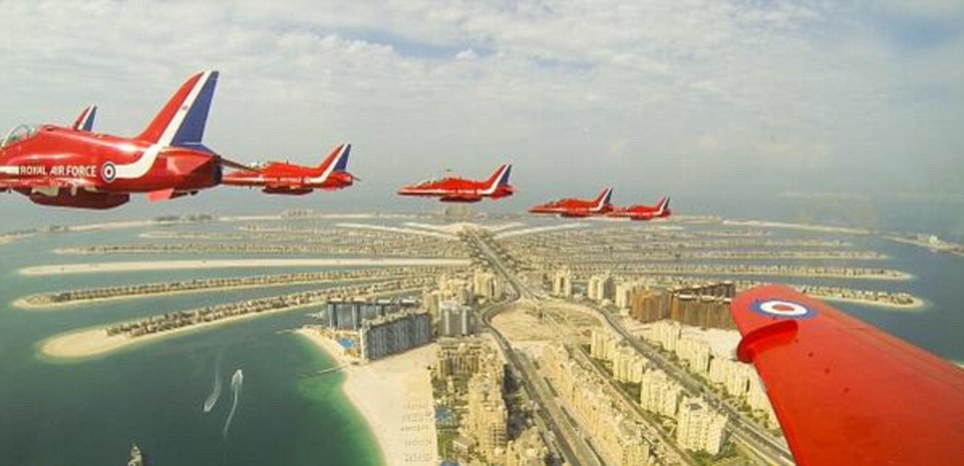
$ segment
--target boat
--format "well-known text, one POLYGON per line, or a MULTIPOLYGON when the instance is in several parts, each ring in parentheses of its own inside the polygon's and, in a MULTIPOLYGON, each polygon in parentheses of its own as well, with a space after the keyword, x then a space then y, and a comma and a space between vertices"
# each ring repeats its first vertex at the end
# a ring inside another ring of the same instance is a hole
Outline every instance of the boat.
POLYGON ((130 459, 127 466, 144 466, 144 462, 142 452, 136 444, 132 444, 132 447, 130 453, 130 459))

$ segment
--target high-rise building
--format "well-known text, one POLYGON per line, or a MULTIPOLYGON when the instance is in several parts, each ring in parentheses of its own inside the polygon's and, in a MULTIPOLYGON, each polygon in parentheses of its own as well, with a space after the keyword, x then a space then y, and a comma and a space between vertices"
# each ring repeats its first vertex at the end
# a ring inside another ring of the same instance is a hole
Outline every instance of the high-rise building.
POLYGON ((709 380, 724 387, 728 395, 741 399, 747 396, 748 391, 751 378, 756 377, 755 373, 751 366, 733 360, 725 357, 713 357, 710 363, 710 368, 708 374, 709 380))
POLYGON ((587 292, 587 297, 591 300, 598 302, 602 302, 605 300, 613 300, 615 293, 615 282, 611 274, 606 273, 599 275, 593 275, 589 280, 587 292))
POLYGON ((491 300, 500 300, 504 293, 504 288, 502 283, 494 273, 478 270, 473 274, 473 285, 475 295, 491 300))
POLYGON ((404 310, 417 308, 418 303, 411 300, 403 300, 383 299, 375 300, 353 299, 348 300, 335 298, 326 302, 325 306, 319 314, 325 327, 340 330, 358 330, 365 321, 374 319, 404 310))
POLYGON ((686 325, 702 327, 726 329, 736 329, 735 324, 729 311, 730 302, 735 295, 735 286, 733 282, 723 281, 694 286, 687 286, 675 287, 668 290, 669 296, 669 315, 671 319, 686 325))
POLYGON ((619 337, 607 331, 603 330, 593 329, 591 333, 590 346, 590 353, 591 357, 607 361, 611 361, 619 341, 619 337))
POLYGON ((724 432, 727 422, 726 416, 713 410, 705 401, 697 397, 686 397, 680 405, 676 437, 678 445, 683 448, 695 451, 704 451, 714 455, 719 453, 722 447, 724 438, 724 432))
POLYGON ((631 293, 629 308, 630 306, 630 316, 641 322, 646 323, 658 321, 669 317, 668 311, 668 307, 664 293, 658 290, 644 289, 637 289, 631 293))
POLYGON ((632 282, 622 282, 615 285, 614 298, 614 305, 619 309, 629 309, 632 304, 632 297, 637 290, 644 288, 645 285, 642 282, 634 281, 632 282))
POLYGON ((746 398, 747 405, 756 412, 763 415, 769 427, 775 427, 779 426, 776 416, 766 392, 766 390, 760 377, 755 374, 749 379, 749 387, 746 398))
POLYGON ((553 295, 567 298, 572 296, 572 272, 567 268, 562 268, 554 273, 553 280, 552 293, 553 295))
POLYGON ((681 336, 681 325, 677 322, 670 320, 661 320, 652 325, 651 332, 652 340, 659 344, 665 351, 675 353, 681 336))
POLYGON ((469 307, 454 301, 441 301, 439 308, 438 336, 443 337, 456 337, 469 335, 475 332, 475 318, 472 309, 469 307))
POLYGON ((441 379, 451 376, 469 376, 478 372, 486 371, 497 374, 502 373, 504 366, 499 355, 490 343, 479 337, 450 339, 440 339, 437 360, 433 370, 434 377, 441 379))
POLYGON ((422 305, 429 314, 433 324, 438 321, 439 315, 439 307, 441 299, 441 294, 438 290, 427 288, 422 292, 422 305))
POLYGON ((572 358, 568 350, 560 345, 548 345, 543 348, 541 365, 547 377, 575 419, 607 464, 626 465, 649 465, 652 459, 648 443, 644 439, 640 427, 627 419, 617 406, 617 401, 610 391, 606 390, 606 382, 572 358))
POLYGON ((712 328, 735 329, 735 325, 729 312, 729 305, 735 293, 734 282, 724 281, 688 286, 675 286, 661 292, 649 290, 639 290, 632 292, 630 299, 630 315, 640 321, 646 323, 668 318, 686 325, 712 328))
POLYGON ((683 390, 681 385, 668 377, 666 373, 658 369, 649 369, 643 376, 641 381, 640 400, 640 404, 643 409, 656 413, 675 418, 678 404, 682 396, 683 390))
POLYGON ((429 343, 431 336, 430 318, 425 310, 409 310, 391 314, 364 322, 359 332, 359 337, 362 357, 369 360, 379 359, 405 351, 409 349, 429 343))
POLYGON ((473 284, 468 280, 457 278, 450 278, 445 275, 441 275, 438 280, 438 290, 440 294, 440 300, 456 301, 460 304, 470 306, 474 304, 474 297, 473 284))
POLYGON ((705 341, 687 337, 681 337, 678 342, 676 353, 679 358, 686 362, 691 372, 702 374, 707 374, 709 367, 711 354, 710 345, 705 341))
POLYGON ((480 452, 492 463, 503 463, 502 457, 504 454, 507 442, 507 432, 508 412, 502 394, 503 382, 502 377, 488 372, 479 372, 472 376, 468 384, 468 412, 465 427, 466 433, 477 441, 477 446, 480 452))
POLYGON ((648 360, 631 347, 627 346, 620 346, 616 350, 612 358, 613 377, 618 381, 624 382, 641 383, 644 374, 649 365, 648 360))

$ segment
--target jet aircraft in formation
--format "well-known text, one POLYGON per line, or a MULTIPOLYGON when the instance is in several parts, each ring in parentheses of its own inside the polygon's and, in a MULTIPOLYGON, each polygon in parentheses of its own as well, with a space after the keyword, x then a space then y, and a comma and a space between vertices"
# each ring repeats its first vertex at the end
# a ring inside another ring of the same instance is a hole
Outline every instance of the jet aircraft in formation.
POLYGON ((566 198, 553 201, 545 204, 534 206, 529 209, 529 213, 540 214, 549 214, 572 218, 581 218, 605 214, 613 210, 611 202, 612 192, 612 188, 606 188, 594 199, 586 199, 566 198))
POLYGON ((552 201, 548 203, 531 207, 528 212, 535 214, 549 214, 569 218, 582 218, 596 216, 601 216, 617 218, 628 218, 632 220, 647 221, 652 219, 669 217, 672 213, 669 207, 669 198, 661 198, 656 206, 634 205, 623 208, 614 206, 611 202, 613 188, 606 188, 594 199, 580 199, 568 198, 552 201))
POLYGON ((456 177, 449 177, 421 182, 414 185, 405 186, 398 190, 398 194, 404 196, 436 197, 442 202, 467 203, 480 202, 483 198, 500 199, 513 195, 515 190, 509 183, 512 165, 503 164, 486 180, 473 180, 456 177))
POLYGON ((655 206, 639 205, 634 205, 624 208, 615 208, 606 214, 610 217, 625 218, 638 221, 646 221, 658 218, 667 218, 673 213, 669 207, 669 197, 664 197, 659 200, 655 206))
MULTIPOLYGON (((126 204, 133 194, 146 194, 151 201, 171 199, 199 192, 222 183, 224 166, 242 171, 258 171, 223 157, 204 145, 202 139, 218 76, 218 71, 205 71, 190 77, 177 91, 143 131, 134 137, 122 137, 92 132, 96 107, 86 108, 70 128, 50 124, 38 126, 20 125, 9 131, 0 143, 0 192, 12 191, 25 195, 36 204, 76 208, 107 209, 126 204)), ((264 175, 266 191, 300 191, 306 189, 303 180, 285 186, 286 178, 273 175, 274 171, 266 166, 264 175)), ((317 186, 327 188, 355 179, 343 170, 345 162, 340 162, 342 170, 328 174, 317 186)), ((314 173, 306 168, 305 173, 314 173)))
POLYGON ((346 188, 352 186, 355 180, 361 180, 346 170, 351 148, 351 144, 339 144, 323 161, 318 167, 309 167, 283 162, 268 162, 259 166, 254 166, 247 170, 238 170, 224 175, 221 184, 235 186, 261 187, 263 193, 270 194, 295 195, 302 195, 310 193, 315 189, 330 191, 346 188))
MULTIPOLYGON (((8 132, 0 142, 0 192, 15 191, 42 205, 94 209, 109 209, 128 203, 133 194, 145 194, 150 201, 166 200, 193 194, 219 185, 257 187, 265 194, 304 195, 318 189, 330 191, 350 187, 359 179, 346 170, 352 145, 338 145, 318 167, 312 167, 277 161, 249 166, 228 160, 203 144, 202 140, 219 73, 215 71, 205 71, 190 77, 177 91, 143 131, 132 138, 94 132, 97 106, 86 107, 69 128, 48 124, 39 126, 21 125, 8 132), (236 169, 224 174, 224 167, 236 169)), ((442 202, 473 203, 488 198, 496 200, 512 196, 516 190, 509 183, 512 165, 503 164, 486 181, 449 177, 402 187, 397 194, 404 196, 433 197, 442 202)), ((594 200, 566 199, 531 208, 529 212, 555 214, 565 217, 584 217, 606 215, 642 220, 669 216, 668 199, 653 207, 639 205, 621 209, 611 205, 612 188, 607 188, 594 200)))

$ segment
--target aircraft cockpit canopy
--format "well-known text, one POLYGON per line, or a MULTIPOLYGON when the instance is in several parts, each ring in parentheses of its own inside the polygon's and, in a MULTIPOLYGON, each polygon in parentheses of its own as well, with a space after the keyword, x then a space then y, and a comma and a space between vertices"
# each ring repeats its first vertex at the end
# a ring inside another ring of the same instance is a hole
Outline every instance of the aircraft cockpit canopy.
POLYGON ((31 138, 39 131, 39 126, 21 124, 8 131, 0 144, 0 148, 31 138))

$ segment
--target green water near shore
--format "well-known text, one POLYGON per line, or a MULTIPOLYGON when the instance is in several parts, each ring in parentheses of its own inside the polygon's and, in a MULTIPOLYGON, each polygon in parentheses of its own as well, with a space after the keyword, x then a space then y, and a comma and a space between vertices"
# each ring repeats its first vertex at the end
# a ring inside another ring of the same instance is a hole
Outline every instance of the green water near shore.
MULTIPOLYGON (((40 341, 62 331, 199 306, 295 292, 312 286, 239 290, 112 302, 51 312, 32 312, 10 307, 14 299, 32 293, 72 288, 197 278, 197 272, 155 272, 54 277, 25 277, 16 272, 23 266, 63 262, 68 257, 50 254, 51 246, 98 240, 97 235, 49 236, 0 248, 0 428, 0 464, 35 465, 124 464, 132 442, 138 443, 153 465, 354 465, 380 465, 380 454, 367 425, 341 391, 342 376, 336 373, 306 379, 303 375, 335 364, 295 334, 278 332, 305 324, 309 309, 253 319, 143 345, 102 358, 72 362, 52 361, 37 354, 40 341), (245 372, 238 407, 226 437, 221 433, 233 400, 229 377, 238 368, 245 372), (201 405, 212 391, 218 357, 223 390, 212 412, 204 413, 201 405)), ((220 270, 203 276, 239 276, 279 272, 250 270, 242 271, 220 270)))

